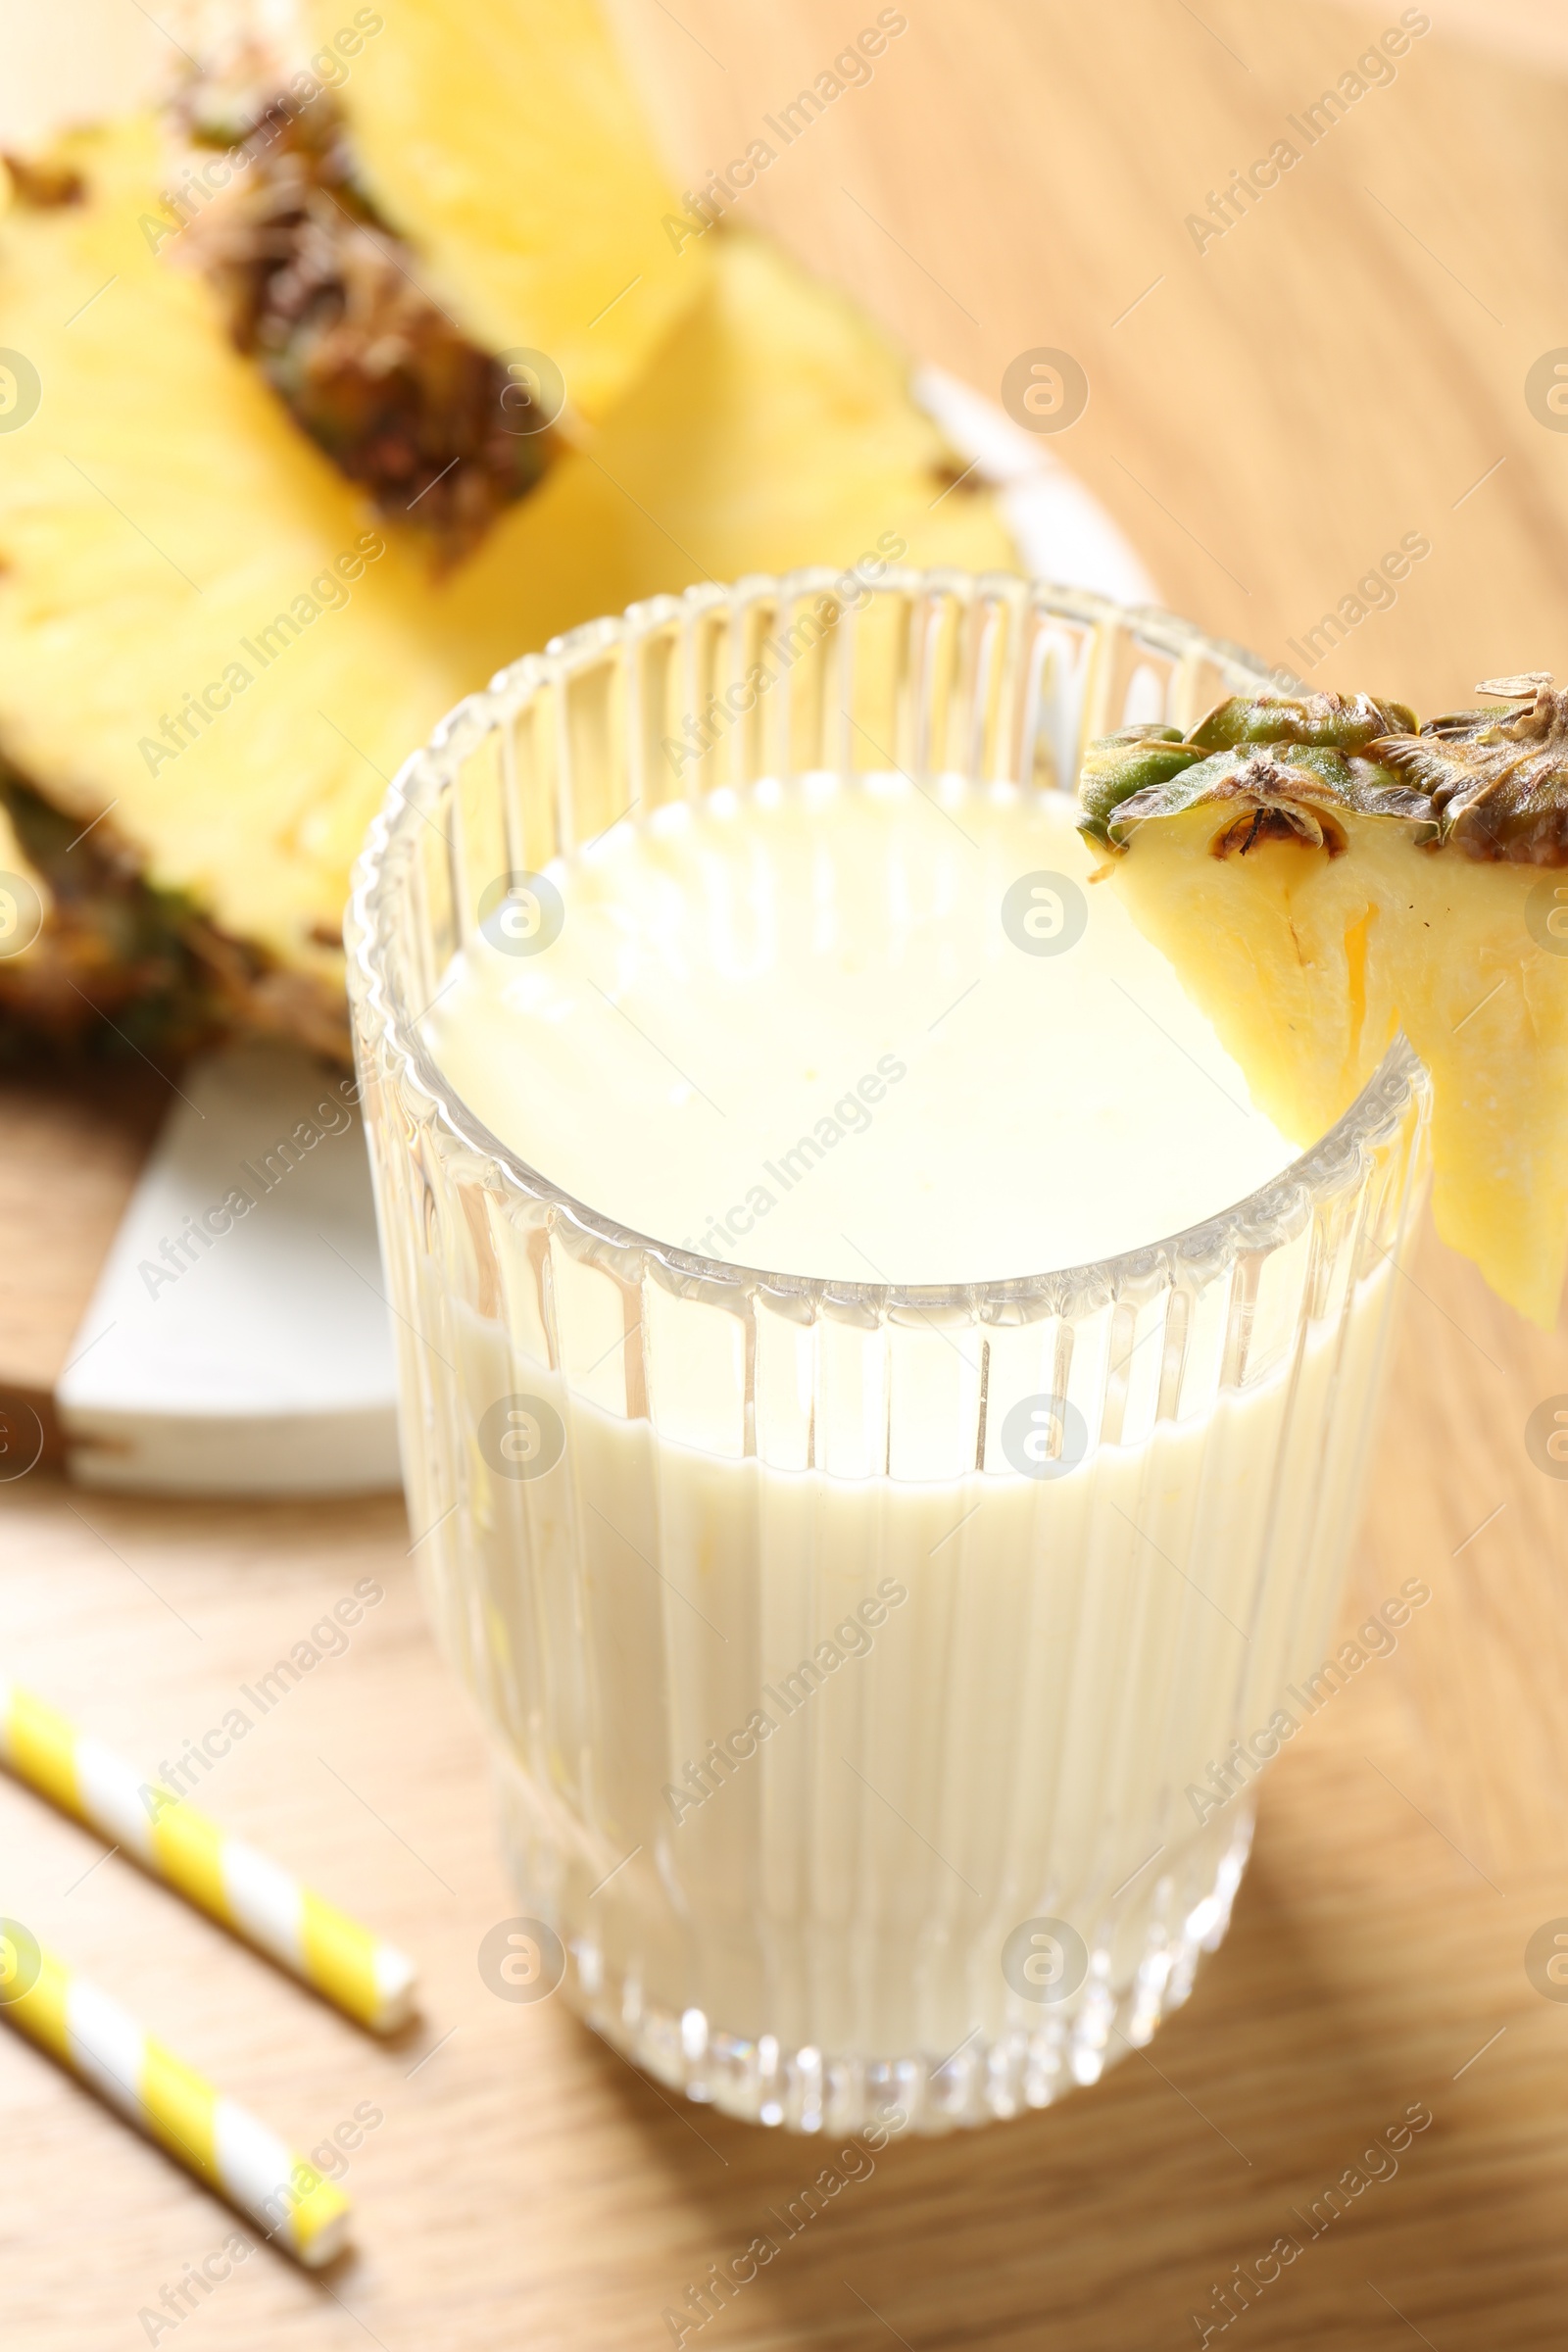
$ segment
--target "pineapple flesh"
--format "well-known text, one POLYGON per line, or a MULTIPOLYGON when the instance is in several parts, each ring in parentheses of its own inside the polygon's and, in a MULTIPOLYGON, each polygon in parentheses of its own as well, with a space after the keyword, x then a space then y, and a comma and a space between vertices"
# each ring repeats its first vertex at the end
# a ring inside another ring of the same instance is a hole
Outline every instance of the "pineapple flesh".
MULTIPOLYGON (((499 514, 474 553, 436 576, 418 530, 387 521, 309 438, 230 338, 216 290, 145 231, 178 159, 160 121, 146 116, 74 136, 50 166, 80 188, 75 201, 13 205, 0 223, 0 318, 39 371, 43 400, 0 466, 0 797, 22 823, 30 797, 70 821, 47 878, 73 925, 47 924, 38 955, 66 957, 51 1002, 99 1006, 126 1027, 112 943, 120 936, 181 1004, 174 1043, 185 1041, 203 989, 214 1025, 281 1029, 341 1052, 346 1044, 340 930, 350 865, 390 776, 444 711, 507 662, 582 620, 697 580, 906 551, 909 561, 993 568, 1016 560, 993 494, 966 485, 941 498, 956 469, 945 440, 909 398, 906 364, 865 319, 758 238, 714 230, 699 297, 585 451, 567 451, 527 498, 499 514), (146 895, 134 924, 93 918, 82 877, 132 873, 146 895)), ((26 992, 0 979, 0 1005, 24 1029, 42 983, 36 958, 26 992)))
POLYGON ((1135 727, 1092 747, 1080 781, 1081 830, 1111 854, 1107 869, 1141 927, 1163 951, 1245 1071, 1255 1100, 1291 1138, 1309 1146, 1347 1109, 1401 1028, 1433 1077, 1434 1212, 1442 1236, 1476 1262, 1498 1295, 1545 1328, 1555 1321, 1568 1255, 1568 698, 1541 672, 1481 685, 1507 707, 1455 713, 1420 727, 1404 707, 1363 696, 1262 696, 1224 703, 1186 737, 1167 727, 1135 727))

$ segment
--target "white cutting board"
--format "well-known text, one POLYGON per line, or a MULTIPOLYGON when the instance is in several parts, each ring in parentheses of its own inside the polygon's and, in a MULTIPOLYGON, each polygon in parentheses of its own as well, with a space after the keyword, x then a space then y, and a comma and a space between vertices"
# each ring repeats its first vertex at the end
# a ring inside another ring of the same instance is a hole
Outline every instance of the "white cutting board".
POLYGON ((72 1475, 89 1485, 138 1491, 319 1494, 384 1488, 398 1484, 394 1369, 365 1143, 349 1078, 289 1048, 250 1044, 202 1058, 180 1075, 179 1092, 133 1195, 55 1392, 72 1475))

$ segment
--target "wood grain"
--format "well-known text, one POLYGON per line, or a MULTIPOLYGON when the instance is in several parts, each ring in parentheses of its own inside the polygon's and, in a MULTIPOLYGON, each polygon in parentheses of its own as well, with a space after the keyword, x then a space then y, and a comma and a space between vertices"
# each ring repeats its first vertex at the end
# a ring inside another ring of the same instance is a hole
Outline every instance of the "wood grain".
MULTIPOLYGON (((1199 2341, 1193 2319, 1416 2099, 1435 2123, 1235 2324, 1253 2352, 1544 2347, 1562 2340, 1568 2011, 1532 1987, 1522 1958, 1531 1932, 1568 1910, 1563 1711, 1568 1488, 1533 1467, 1522 1435, 1533 1406, 1568 1387, 1568 1343, 1526 1331, 1430 1235, 1414 1267, 1346 1623, 1418 1574, 1434 1598, 1310 1725, 1273 1770, 1232 1936, 1150 2052, 1052 2113, 949 2142, 894 2146, 702 2333, 721 2346, 1152 2348, 1199 2341)), ((1393 607, 1354 629, 1344 678, 1449 704, 1489 673, 1562 658, 1568 444, 1525 410, 1524 370, 1559 339, 1568 90, 1540 64, 1478 46, 1473 9, 1435 28, 1239 227, 1199 255, 1183 219, 1398 12, 1149 0, 1090 11, 1047 0, 930 0, 879 64, 758 183, 751 215, 873 307, 906 341, 992 391, 1018 349, 1064 345, 1090 371, 1091 407, 1061 447, 1149 554, 1172 604, 1277 659, 1407 528, 1433 541, 1393 607)), ((400 1505, 178 1506, 76 1494, 45 1467, 0 1491, 0 1658, 151 1768, 203 1729, 365 1575, 387 1598, 220 1767, 207 1799, 223 1817, 417 1951, 429 1993, 423 2023, 380 2049, 21 1790, 0 1782, 5 1901, 307 2147, 367 2097, 385 2112, 350 2167, 361 2252, 323 2282, 261 2249, 172 2333, 230 2352, 667 2344, 662 2313, 796 2193, 831 2152, 674 2107, 552 2004, 513 2009, 485 1992, 473 1960, 483 1931, 508 1912, 477 1730, 424 1634, 400 1505)), ((229 2232, 225 2212, 21 2043, 0 2035, 7 2158, 0 2226, 10 2340, 36 2352, 89 2352, 149 2340, 137 2314, 229 2232)), ((147 1108, 8 1088, 0 1106, 0 1375, 42 1388, 60 1365, 146 1131, 147 1108)), ((625 0, 625 28, 682 184, 728 155, 876 12, 625 0)), ((1526 6, 1494 20, 1518 43, 1547 19, 1526 6)))

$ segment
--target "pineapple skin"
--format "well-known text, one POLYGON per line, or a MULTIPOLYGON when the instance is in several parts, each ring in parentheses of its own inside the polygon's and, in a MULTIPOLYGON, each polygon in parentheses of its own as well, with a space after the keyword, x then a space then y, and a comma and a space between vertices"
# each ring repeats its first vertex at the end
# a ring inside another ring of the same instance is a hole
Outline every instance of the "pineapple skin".
POLYGON ((229 346, 216 296, 180 260, 159 198, 182 160, 151 118, 76 135, 60 158, 85 181, 86 201, 42 213, 16 207, 0 223, 0 318, 40 370, 44 400, 0 468, 0 753, 51 804, 85 825, 118 804, 94 836, 139 867, 152 891, 184 903, 264 969, 240 988, 268 1026, 343 1038, 340 920, 353 858, 390 778, 444 711, 508 662, 580 621, 697 580, 814 562, 841 565, 900 544, 911 562, 1007 568, 1016 559, 992 493, 960 489, 931 508, 951 474, 947 443, 908 397, 906 363, 866 320, 758 238, 714 232, 706 287, 640 383, 606 420, 592 454, 566 455, 531 498, 506 512, 470 560, 435 580, 416 532, 385 525, 294 424, 252 365, 229 346), (171 756, 162 725, 225 678, 228 702, 171 756), (281 613, 298 616, 276 659, 261 662, 262 632, 281 613))
POLYGON ((1209 804, 1139 824, 1111 870, 1141 928, 1162 949, 1246 1073, 1255 1101, 1293 1140, 1309 1147, 1348 1107, 1401 1027, 1433 1076, 1433 1212, 1442 1238, 1474 1261, 1496 1293, 1544 1329, 1555 1324, 1568 1257, 1568 962, 1539 941, 1526 903, 1542 881, 1540 867, 1474 860, 1422 845, 1419 826, 1396 818, 1344 813, 1345 853, 1280 840, 1260 841, 1244 856, 1213 854, 1235 811, 1209 804))

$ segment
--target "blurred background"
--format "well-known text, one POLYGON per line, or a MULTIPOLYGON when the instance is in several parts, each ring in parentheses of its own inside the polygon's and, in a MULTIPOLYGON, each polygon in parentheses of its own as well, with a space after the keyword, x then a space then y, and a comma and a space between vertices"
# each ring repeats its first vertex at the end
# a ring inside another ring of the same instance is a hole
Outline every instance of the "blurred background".
MULTIPOLYGON (((1568 665, 1568 18, 1553 0, 1450 0, 1428 11, 1306 0, 910 1, 905 28, 735 202, 735 216, 847 296, 900 347, 1014 420, 979 465, 980 481, 1033 465, 1049 486, 1028 560, 1073 577, 1146 574, 1160 602, 1319 686, 1370 687, 1435 711, 1498 672, 1568 665), (1008 369, 1039 350, 1074 360, 1089 396, 1069 427, 1040 436, 1009 395, 1008 369), (1298 159, 1246 200, 1234 181, 1284 139, 1298 159)), ((409 2346, 667 2342, 662 2312, 811 2175, 810 2150, 681 2114, 552 2007, 507 2009, 473 1981, 472 1945, 506 1910, 476 1733, 430 1650, 412 1583, 411 1532, 378 1445, 391 1392, 357 1173, 309 1210, 338 1241, 333 1314, 361 1316, 355 1363, 301 1416, 298 1363, 273 1334, 248 1405, 314 1499, 180 1495, 180 1438, 134 1494, 103 1476, 116 1445, 157 1448, 159 1368, 92 1309, 150 1154, 188 1093, 186 1062, 95 1030, 70 1048, 18 1032, 0 1074, 0 1396, 11 1467, 1 1482, 0 1656, 151 1764, 196 1734, 363 1575, 381 1580, 389 1601, 224 1769, 221 1810, 421 1951, 430 1990, 423 2037, 384 2052, 313 2012, 79 1833, 0 1781, 8 1906, 46 1922, 144 2011, 169 2010, 172 1955, 186 2038, 234 2090, 310 2120, 373 2094, 388 2118, 354 2165, 366 2252, 329 2286, 264 2256, 179 2326, 218 2345, 409 2346), (60 1382, 100 1338, 97 1438, 72 1461, 60 1382), (357 1494, 336 1495, 311 1413, 338 1414, 325 1453, 360 1446, 357 1494)), ((1525 1447, 1526 1420, 1568 1388, 1565 1338, 1527 1331, 1428 1231, 1409 1285, 1381 1460, 1352 1567, 1348 1627, 1416 1574, 1434 1593, 1392 1656, 1375 1659, 1271 1775, 1235 1928, 1189 2009, 1089 2099, 962 2143, 900 2147, 710 2330, 732 2344, 1143 2346, 1200 2340, 1232 2266, 1250 2261, 1413 2100, 1435 2125, 1246 2317, 1255 2346, 1544 2345, 1561 2337, 1568 2006, 1524 1964, 1530 1938, 1568 1910, 1563 1487, 1525 1447)), ((6 2036, 0 2082, 13 2146, 0 2236, 15 2340, 37 2349, 148 2340, 139 2310, 224 2231, 203 2194, 6 2036)), ((877 16, 814 0, 610 0, 615 38, 669 182, 684 205, 877 16)), ((0 5, 0 150, 31 152, 63 120, 93 122, 168 87, 187 23, 130 0, 33 8, 0 5)), ((130 1271, 180 1203, 153 1198, 130 1271)), ((0 492, 25 452, 0 436, 0 492)), ((661 587, 701 576, 676 548, 661 587)))

